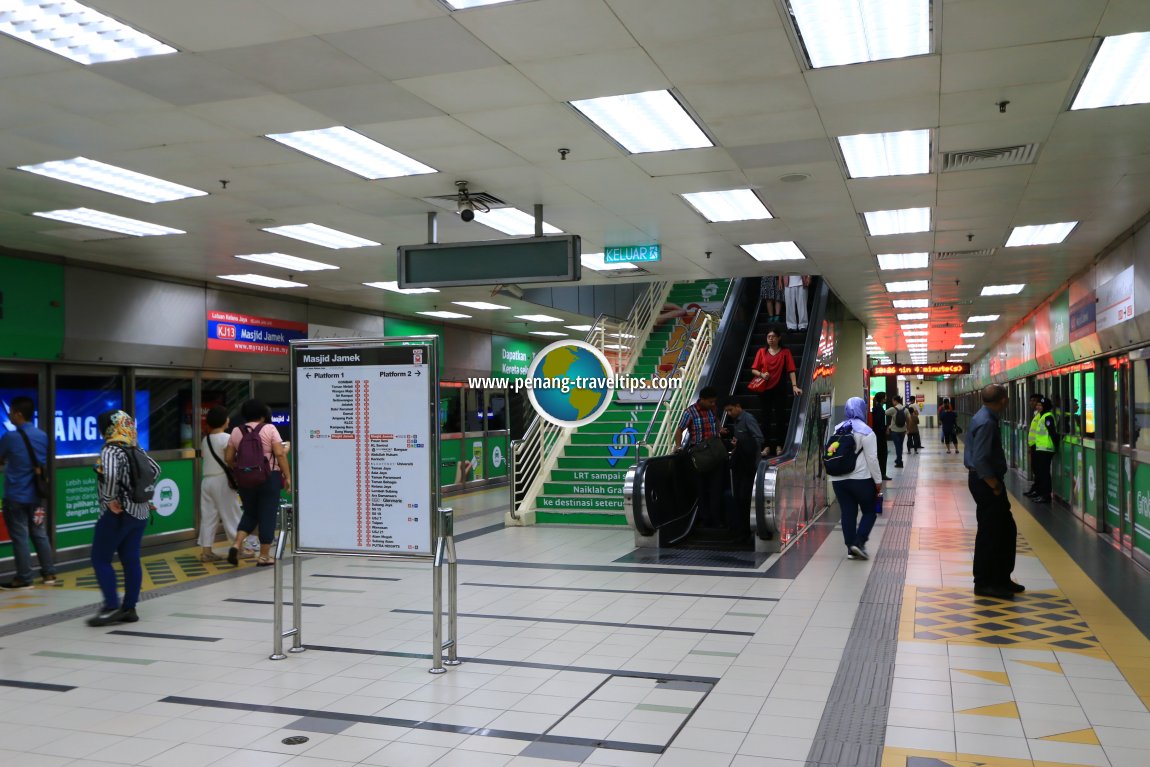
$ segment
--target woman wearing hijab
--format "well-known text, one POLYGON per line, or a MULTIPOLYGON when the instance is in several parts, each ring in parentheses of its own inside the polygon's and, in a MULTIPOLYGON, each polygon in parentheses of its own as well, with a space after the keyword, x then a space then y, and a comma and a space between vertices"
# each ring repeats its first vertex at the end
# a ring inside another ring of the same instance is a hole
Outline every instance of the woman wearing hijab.
POLYGON ((97 426, 105 441, 97 465, 100 514, 95 525, 90 557, 103 597, 103 604, 97 615, 87 621, 90 626, 137 622, 136 608, 142 585, 141 543, 152 506, 150 502, 139 503, 131 499, 131 463, 134 453, 151 463, 155 477, 161 471, 154 461, 139 449, 134 418, 121 410, 102 412, 97 419, 97 426), (117 577, 112 561, 118 553, 124 576, 124 593, 122 601, 119 596, 117 577))
POLYGON ((854 471, 849 474, 830 477, 840 509, 842 528, 849 559, 865 560, 870 558, 865 546, 876 519, 876 498, 882 491, 882 477, 877 455, 877 439, 874 431, 866 422, 868 411, 866 401, 859 397, 851 397, 845 405, 846 420, 836 425, 834 432, 850 425, 856 445, 857 456, 854 471), (861 509, 862 521, 858 524, 858 514, 861 509))

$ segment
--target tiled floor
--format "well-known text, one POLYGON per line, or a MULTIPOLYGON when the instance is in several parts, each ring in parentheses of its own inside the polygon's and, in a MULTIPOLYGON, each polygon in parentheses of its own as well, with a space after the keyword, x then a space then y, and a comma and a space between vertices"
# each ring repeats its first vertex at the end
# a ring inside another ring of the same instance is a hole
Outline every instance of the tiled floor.
MULTIPOLYGON (((773 566, 776 556, 754 569, 620 563, 633 550, 628 530, 497 528, 502 489, 452 500, 459 533, 482 532, 460 542, 460 651, 466 662, 441 676, 428 675, 430 570, 425 563, 316 556, 304 563, 304 653, 271 662, 271 574, 261 569, 207 578, 140 603, 140 623, 96 630, 60 615, 92 603, 92 592, 60 589, 0 595, 0 763, 30 767, 123 764, 202 767, 208 765, 554 767, 579 763, 612 767, 800 767, 808 759, 873 562, 847 561, 836 531, 793 579, 755 576, 773 566)), ((1146 691, 1123 676, 1147 646, 1131 639, 1113 647, 1111 616, 1079 603, 1041 562, 1044 541, 1020 540, 1018 578, 1031 590, 1012 612, 970 597, 969 570, 973 508, 953 459, 929 451, 913 458, 921 467, 882 767, 934 767, 939 764, 1026 767, 1053 763, 1144 767, 1150 763, 1146 691), (1136 658, 1116 666, 1111 652, 1136 658)), ((869 548, 881 552, 884 524, 879 522, 869 548)))

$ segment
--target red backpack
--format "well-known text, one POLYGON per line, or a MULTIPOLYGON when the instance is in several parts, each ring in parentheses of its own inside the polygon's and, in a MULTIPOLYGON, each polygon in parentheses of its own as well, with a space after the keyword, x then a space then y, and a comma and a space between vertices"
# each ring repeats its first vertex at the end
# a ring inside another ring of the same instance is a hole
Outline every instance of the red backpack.
POLYGON ((260 434, 267 424, 254 428, 245 424, 240 426, 242 434, 235 458, 235 465, 234 476, 237 487, 250 489, 261 486, 268 480, 271 469, 265 454, 260 434))

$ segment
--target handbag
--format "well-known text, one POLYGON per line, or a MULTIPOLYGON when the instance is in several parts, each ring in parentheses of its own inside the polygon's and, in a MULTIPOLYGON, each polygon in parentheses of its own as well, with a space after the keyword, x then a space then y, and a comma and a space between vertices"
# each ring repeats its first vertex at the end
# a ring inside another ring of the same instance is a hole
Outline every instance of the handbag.
POLYGON ((764 391, 768 388, 766 377, 756 377, 750 381, 747 387, 748 391, 755 393, 760 393, 764 391))
POLYGON ((727 447, 721 437, 715 436, 690 448, 688 453, 692 463, 696 470, 701 473, 707 473, 725 464, 728 457, 727 447))
POLYGON ((33 466, 33 483, 38 496, 42 499, 47 499, 50 491, 50 484, 48 479, 43 472, 43 467, 38 460, 35 454, 29 437, 23 429, 17 429, 24 441, 31 462, 33 466))
POLYGON ((210 435, 206 435, 205 438, 209 451, 224 473, 227 479, 228 486, 234 491, 238 489, 233 472, 231 470, 218 455, 214 449, 210 435))

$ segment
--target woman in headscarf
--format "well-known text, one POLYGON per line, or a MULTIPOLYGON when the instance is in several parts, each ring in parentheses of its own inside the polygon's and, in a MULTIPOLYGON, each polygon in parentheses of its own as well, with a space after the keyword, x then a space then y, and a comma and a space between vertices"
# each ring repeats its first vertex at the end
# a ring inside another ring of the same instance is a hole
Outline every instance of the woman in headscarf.
POLYGON ((846 420, 835 426, 835 432, 849 428, 854 437, 856 457, 854 470, 848 474, 830 477, 840 509, 842 528, 849 559, 869 559, 866 544, 876 519, 876 503, 878 495, 882 492, 882 477, 877 455, 877 439, 874 431, 866 422, 868 410, 866 401, 858 396, 847 400, 845 408, 846 420), (861 524, 857 521, 860 510, 862 514, 861 524))
POLYGON ((141 460, 149 463, 154 477, 159 475, 159 466, 138 447, 135 419, 120 409, 101 413, 97 419, 97 426, 105 441, 95 468, 98 475, 100 515, 95 525, 90 557, 103 597, 103 604, 97 615, 87 621, 90 626, 137 622, 136 608, 142 585, 141 543, 152 507, 150 502, 132 501, 132 461, 141 460), (124 597, 120 600, 113 558, 118 553, 124 575, 124 597))

